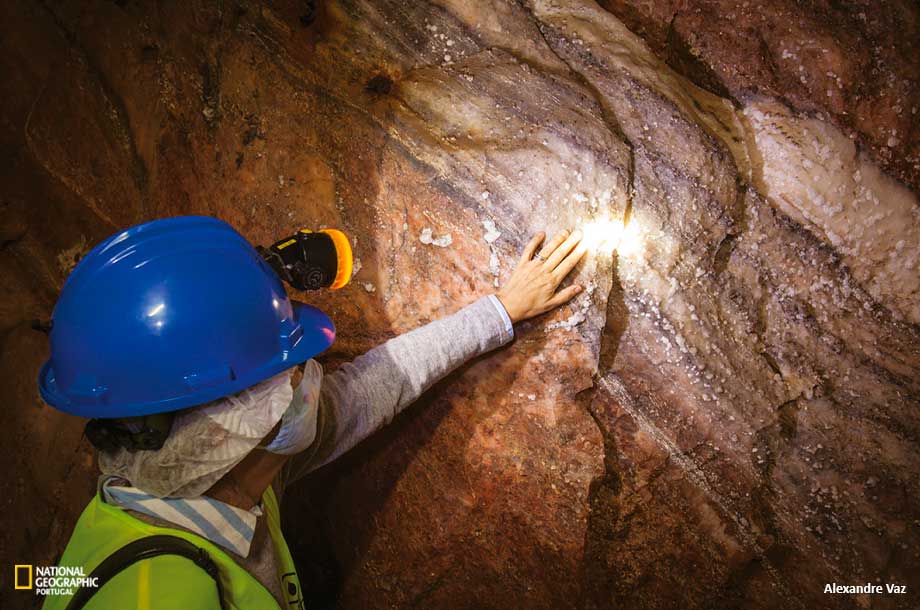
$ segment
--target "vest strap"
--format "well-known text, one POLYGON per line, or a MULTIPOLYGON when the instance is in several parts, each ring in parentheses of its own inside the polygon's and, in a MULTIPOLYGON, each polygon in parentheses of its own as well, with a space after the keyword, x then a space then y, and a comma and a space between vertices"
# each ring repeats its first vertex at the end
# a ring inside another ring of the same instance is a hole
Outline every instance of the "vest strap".
POLYGON ((98 577, 98 586, 93 588, 82 587, 74 594, 65 610, 79 610, 85 607, 95 593, 101 589, 106 583, 123 570, 137 562, 163 555, 177 555, 189 559, 208 574, 214 580, 220 609, 226 610, 224 595, 219 575, 218 567, 206 550, 180 537, 169 535, 154 535, 137 539, 125 545, 107 557, 91 572, 90 577, 98 577))

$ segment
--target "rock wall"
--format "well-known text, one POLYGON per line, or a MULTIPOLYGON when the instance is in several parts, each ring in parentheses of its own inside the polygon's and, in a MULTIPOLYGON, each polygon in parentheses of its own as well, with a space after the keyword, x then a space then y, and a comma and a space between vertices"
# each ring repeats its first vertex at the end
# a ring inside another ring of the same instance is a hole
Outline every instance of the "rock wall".
POLYGON ((2 189, 2 393, 12 419, 3 430, 5 515, 22 525, 0 533, 3 560, 52 562, 93 487, 92 455, 78 421, 41 404, 33 381, 48 348, 31 320, 47 320, 65 274, 95 242, 121 227, 166 214, 213 214, 232 223, 256 243, 266 243, 297 226, 338 226, 353 236, 360 266, 350 287, 336 293, 303 296, 331 313, 340 337, 322 361, 329 369, 393 335, 450 312, 501 284, 532 232, 587 225, 616 234, 617 254, 598 249, 576 271, 588 289, 567 308, 519 327, 515 344, 462 367, 384 432, 289 494, 287 518, 292 541, 320 572, 335 566, 342 574, 339 608, 910 608, 918 606, 920 303, 916 136, 918 8, 907 1, 864 10, 775 0, 739 11, 716 3, 585 2, 574 0, 519 2, 214 2, 199 0, 179 4, 7 2, 2 7, 2 189), (875 581, 907 584, 908 596, 824 596, 824 584, 875 581), (809 55, 804 81, 774 56, 805 54, 835 58, 833 83, 813 84, 824 65, 809 55))
POLYGON ((741 101, 759 95, 777 98, 799 111, 819 114, 851 135, 875 161, 915 190, 920 186, 920 132, 917 128, 920 96, 916 83, 920 75, 920 65, 915 58, 920 50, 920 12, 911 1, 876 2, 861 0, 847 2, 776 0, 760 3, 725 0, 601 0, 602 4, 645 40, 651 49, 674 69, 715 93, 741 101))

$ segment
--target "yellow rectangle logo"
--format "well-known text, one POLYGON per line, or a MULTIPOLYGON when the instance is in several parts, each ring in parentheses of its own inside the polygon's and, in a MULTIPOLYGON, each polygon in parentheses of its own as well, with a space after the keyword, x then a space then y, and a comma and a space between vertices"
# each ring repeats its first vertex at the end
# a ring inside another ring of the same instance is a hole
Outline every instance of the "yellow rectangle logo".
POLYGON ((33 588, 33 566, 29 564, 16 564, 14 567, 14 589, 20 590, 27 589, 29 590, 33 588), (27 573, 27 584, 21 584, 20 579, 20 575, 23 571, 27 573))

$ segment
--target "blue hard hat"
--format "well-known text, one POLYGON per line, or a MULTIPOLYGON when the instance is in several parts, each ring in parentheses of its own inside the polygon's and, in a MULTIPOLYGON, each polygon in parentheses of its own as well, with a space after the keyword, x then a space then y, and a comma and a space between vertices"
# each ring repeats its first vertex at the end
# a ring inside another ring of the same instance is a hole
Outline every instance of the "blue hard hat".
POLYGON ((331 320, 316 307, 289 301, 280 279, 256 251, 232 226, 213 218, 191 216, 159 220, 132 227, 105 240, 86 255, 68 277, 54 310, 50 335, 51 356, 38 374, 41 398, 58 409, 76 415, 101 418, 124 417, 171 411, 201 404, 244 389, 309 359, 330 346, 336 334, 331 320))

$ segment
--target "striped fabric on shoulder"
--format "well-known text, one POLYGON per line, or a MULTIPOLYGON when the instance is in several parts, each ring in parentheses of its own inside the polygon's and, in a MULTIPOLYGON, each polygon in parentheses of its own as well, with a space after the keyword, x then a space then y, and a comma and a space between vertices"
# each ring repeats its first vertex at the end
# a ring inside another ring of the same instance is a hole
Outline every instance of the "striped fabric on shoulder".
POLYGON ((235 507, 215 499, 204 496, 192 498, 159 498, 134 487, 116 485, 121 479, 117 477, 107 477, 102 486, 105 502, 167 521, 201 536, 218 545, 243 557, 248 557, 258 515, 262 511, 257 507, 249 511, 235 507))

